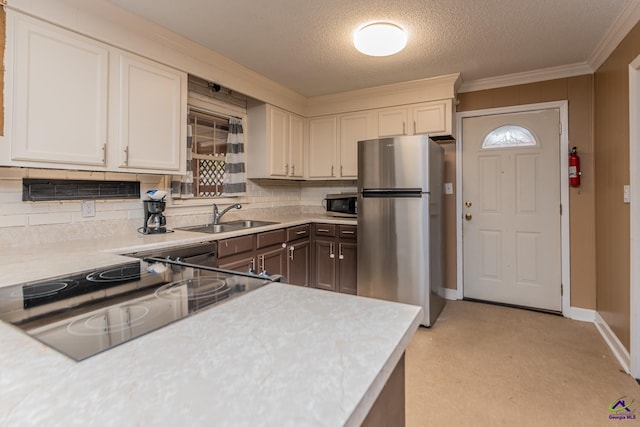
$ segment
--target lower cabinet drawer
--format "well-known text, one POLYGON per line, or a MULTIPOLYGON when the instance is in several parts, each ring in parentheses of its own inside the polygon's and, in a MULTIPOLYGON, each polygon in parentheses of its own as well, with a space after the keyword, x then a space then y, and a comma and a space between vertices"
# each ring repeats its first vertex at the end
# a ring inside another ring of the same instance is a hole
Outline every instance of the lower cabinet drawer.
POLYGON ((218 243, 218 257, 220 258, 254 250, 254 235, 247 235, 243 236, 221 240, 218 243))
POLYGON ((284 243, 285 241, 286 230, 284 229, 275 230, 264 232, 257 234, 257 239, 256 248, 258 249, 284 243))

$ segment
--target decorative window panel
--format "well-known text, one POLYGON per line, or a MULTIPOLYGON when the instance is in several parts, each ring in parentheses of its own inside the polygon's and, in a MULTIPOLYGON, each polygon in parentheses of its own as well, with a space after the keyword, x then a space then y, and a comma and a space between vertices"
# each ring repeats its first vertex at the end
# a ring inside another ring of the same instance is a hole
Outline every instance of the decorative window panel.
POLYGON ((533 134, 527 129, 521 126, 513 125, 505 125, 507 126, 502 126, 490 132, 484 139, 482 145, 481 149, 504 148, 512 147, 533 146, 539 145, 533 134))

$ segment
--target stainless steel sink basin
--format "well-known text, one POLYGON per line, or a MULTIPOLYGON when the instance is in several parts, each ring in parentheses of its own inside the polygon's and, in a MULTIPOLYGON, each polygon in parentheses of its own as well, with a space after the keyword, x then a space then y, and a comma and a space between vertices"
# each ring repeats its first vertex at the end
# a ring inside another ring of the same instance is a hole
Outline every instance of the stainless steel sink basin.
POLYGON ((202 225, 178 228, 180 230, 197 232, 206 233, 219 233, 231 231, 240 229, 237 227, 231 226, 224 224, 218 224, 214 225, 210 224, 208 225, 202 225))
POLYGON ((241 228, 248 228, 259 227, 268 225, 277 224, 277 222, 266 221, 252 220, 237 220, 235 221, 225 222, 221 224, 241 228))
POLYGON ((178 230, 189 231, 214 234, 243 229, 246 229, 275 224, 278 222, 250 220, 237 220, 233 221, 216 224, 201 225, 178 228, 178 230))

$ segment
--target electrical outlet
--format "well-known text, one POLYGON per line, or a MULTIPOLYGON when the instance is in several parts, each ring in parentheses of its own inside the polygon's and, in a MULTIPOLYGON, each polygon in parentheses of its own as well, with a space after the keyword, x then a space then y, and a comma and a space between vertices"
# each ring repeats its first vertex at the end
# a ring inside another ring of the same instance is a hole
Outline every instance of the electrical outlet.
POLYGON ((96 213, 95 212, 95 201, 83 201, 82 204, 82 217, 95 217, 96 213))

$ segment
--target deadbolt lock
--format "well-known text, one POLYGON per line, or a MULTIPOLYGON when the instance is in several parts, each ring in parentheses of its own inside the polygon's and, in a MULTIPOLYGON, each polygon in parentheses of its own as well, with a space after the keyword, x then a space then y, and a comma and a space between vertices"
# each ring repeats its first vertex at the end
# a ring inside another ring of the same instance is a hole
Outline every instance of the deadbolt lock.
POLYGON ((465 206, 468 208, 472 206, 472 202, 470 201, 465 201, 465 206))

